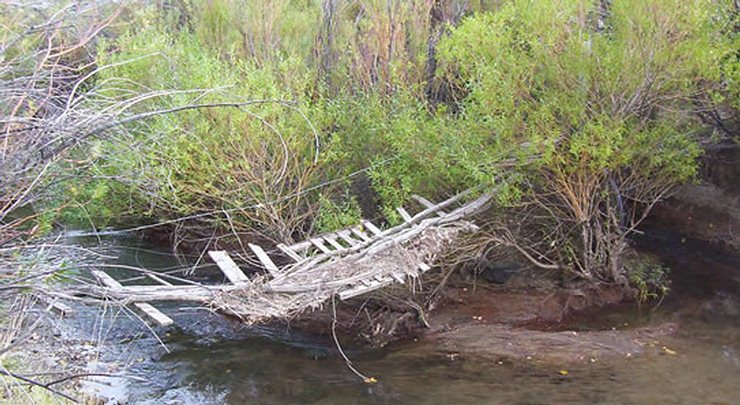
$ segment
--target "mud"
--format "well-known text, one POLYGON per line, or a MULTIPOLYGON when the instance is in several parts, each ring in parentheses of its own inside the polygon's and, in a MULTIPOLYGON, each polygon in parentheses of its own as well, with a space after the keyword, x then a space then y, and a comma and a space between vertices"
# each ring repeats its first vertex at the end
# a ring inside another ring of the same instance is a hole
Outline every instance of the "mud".
POLYGON ((688 237, 707 241, 736 253, 740 252, 740 184, 737 180, 740 176, 740 144, 719 145, 708 152, 704 159, 699 178, 693 183, 684 185, 677 190, 672 197, 657 205, 653 210, 649 219, 651 225, 680 232, 688 237))

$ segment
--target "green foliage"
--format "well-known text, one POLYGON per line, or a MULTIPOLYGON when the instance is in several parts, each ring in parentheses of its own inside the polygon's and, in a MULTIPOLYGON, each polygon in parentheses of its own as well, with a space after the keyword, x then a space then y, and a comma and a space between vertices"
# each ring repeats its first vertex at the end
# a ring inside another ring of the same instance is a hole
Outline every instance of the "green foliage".
POLYGON ((356 225, 362 220, 362 213, 356 198, 348 195, 344 197, 344 201, 338 203, 333 201, 327 197, 322 195, 319 200, 319 208, 318 213, 314 221, 314 230, 320 233, 334 231, 356 225))
POLYGON ((626 236, 642 215, 626 213, 624 209, 650 205, 674 185, 695 175, 700 148, 692 133, 697 123, 688 112, 702 83, 716 83, 722 79, 716 69, 735 50, 727 36, 718 36, 714 22, 717 15, 716 3, 709 0, 686 1, 670 0, 647 2, 635 0, 612 3, 602 31, 597 30, 594 2, 582 0, 540 1, 513 0, 494 13, 478 14, 464 20, 439 46, 439 56, 450 81, 467 90, 458 124, 463 134, 430 146, 442 151, 456 145, 454 154, 438 154, 480 183, 492 182, 506 165, 514 164, 520 180, 509 184, 523 186, 517 191, 508 186, 507 198, 519 196, 542 207, 552 229, 548 244, 562 247, 551 261, 569 264, 578 276, 616 281, 624 277, 620 262, 626 236))
MULTIPOLYGON (((206 104, 254 100, 253 104, 240 108, 201 108, 174 115, 161 115, 147 121, 144 128, 131 126, 135 140, 107 145, 105 161, 98 168, 107 166, 129 178, 138 171, 137 188, 158 196, 153 202, 155 215, 180 215, 217 209, 238 209, 256 204, 282 200, 285 204, 279 211, 254 213, 252 209, 241 211, 234 216, 232 226, 248 228, 254 226, 272 235, 289 236, 300 224, 298 220, 308 208, 299 198, 284 198, 299 186, 306 186, 317 181, 321 170, 316 165, 315 134, 303 111, 309 110, 300 97, 307 84, 308 76, 294 73, 302 69, 282 64, 272 68, 260 67, 248 61, 227 61, 209 50, 196 35, 187 32, 169 33, 155 26, 121 35, 115 42, 115 52, 108 52, 112 44, 102 44, 100 56, 101 63, 113 66, 103 72, 100 80, 120 81, 116 91, 162 90, 164 96, 154 97, 136 106, 140 110, 165 109, 173 105, 206 104), (291 81, 280 80, 282 69, 290 69, 291 81), (172 92, 167 89, 210 89, 172 92)), ((149 11, 144 11, 141 18, 146 18, 149 11)))
POLYGON ((655 299, 661 299, 667 295, 670 289, 670 269, 663 266, 650 258, 638 257, 625 265, 630 283, 636 290, 636 299, 639 304, 655 299))
POLYGON ((471 124, 467 143, 474 146, 487 145, 487 149, 497 152, 482 157, 493 161, 518 156, 538 156, 537 163, 558 168, 567 174, 582 170, 594 172, 629 166, 642 159, 649 168, 662 167, 681 181, 692 174, 697 153, 695 146, 684 153, 674 153, 689 145, 685 120, 659 110, 687 103, 697 78, 711 77, 722 56, 728 52, 726 45, 713 43, 712 30, 707 27, 713 2, 707 1, 629 1, 616 3, 610 12, 608 33, 595 34, 587 16, 593 12, 590 1, 513 1, 496 13, 477 15, 467 19, 448 39, 440 44, 440 55, 450 71, 461 74, 469 90, 465 103, 465 117, 471 124))
POLYGON ((404 203, 413 192, 439 197, 470 187, 498 189, 498 202, 533 236, 524 246, 581 277, 623 282, 622 255, 627 236, 648 208, 673 186, 694 176, 701 151, 695 135, 698 123, 691 111, 698 97, 709 97, 713 103, 737 104, 737 16, 730 1, 673 0, 613 2, 600 25, 593 1, 579 0, 473 2, 469 10, 487 11, 468 16, 437 44, 438 70, 452 102, 431 107, 425 97, 428 46, 439 28, 432 26, 433 1, 390 2, 373 0, 346 3, 329 13, 330 2, 314 0, 216 0, 207 2, 187 1, 174 13, 153 5, 127 11, 137 27, 98 42, 100 94, 111 99, 147 93, 131 104, 130 111, 148 111, 182 105, 264 100, 241 108, 201 108, 156 117, 127 127, 129 137, 99 146, 92 171, 101 180, 70 188, 71 207, 84 206, 84 210, 68 211, 69 220, 97 219, 137 210, 157 219, 222 210, 231 214, 215 218, 212 225, 287 239, 315 229, 330 230, 356 220, 362 214, 344 176, 367 175, 388 222, 399 221, 394 208, 404 203))

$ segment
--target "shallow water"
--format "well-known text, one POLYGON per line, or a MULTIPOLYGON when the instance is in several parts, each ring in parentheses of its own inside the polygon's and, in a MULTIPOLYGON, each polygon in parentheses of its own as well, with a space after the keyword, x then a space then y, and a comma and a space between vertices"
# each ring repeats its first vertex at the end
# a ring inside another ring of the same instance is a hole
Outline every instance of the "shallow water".
MULTIPOLYGON (((429 341, 409 342, 378 350, 344 348, 359 370, 378 379, 377 384, 365 384, 349 371, 334 348, 329 336, 309 336, 284 328, 248 328, 196 308, 179 309, 169 305, 157 306, 174 319, 177 326, 167 330, 156 329, 163 346, 137 318, 112 308, 103 315, 97 310, 81 311, 70 321, 76 331, 107 344, 108 352, 101 360, 107 368, 114 364, 147 381, 101 381, 94 386, 114 400, 147 404, 377 404, 394 403, 442 404, 451 403, 480 404, 548 404, 571 403, 641 404, 738 404, 740 396, 740 266, 736 258, 715 252, 705 246, 683 243, 675 236, 657 236, 644 243, 651 251, 660 255, 675 275, 671 295, 655 310, 626 305, 607 311, 596 311, 571 319, 571 327, 588 330, 658 324, 668 321, 678 324, 678 333, 655 342, 644 356, 602 359, 571 365, 542 363, 537 360, 497 361, 448 356, 429 341)), ((118 256, 118 263, 170 270, 177 269, 179 265, 168 252, 131 237, 108 237, 102 243, 83 241, 95 250, 118 256)))

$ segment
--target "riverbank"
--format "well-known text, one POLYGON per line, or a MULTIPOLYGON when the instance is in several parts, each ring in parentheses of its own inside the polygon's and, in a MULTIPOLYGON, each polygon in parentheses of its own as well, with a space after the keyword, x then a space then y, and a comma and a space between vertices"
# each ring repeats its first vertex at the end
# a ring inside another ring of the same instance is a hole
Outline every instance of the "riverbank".
MULTIPOLYGON (((96 347, 89 371, 123 373, 141 380, 97 379, 97 394, 124 403, 146 404, 173 403, 370 403, 408 401, 428 404, 432 398, 461 402, 538 401, 534 393, 547 393, 554 399, 610 403, 607 397, 591 390, 595 383, 640 402, 651 395, 669 401, 679 394, 696 399, 701 386, 714 384, 715 391, 703 395, 723 403, 735 393, 732 382, 740 372, 738 289, 740 277, 736 258, 699 241, 683 240, 681 235, 649 231, 650 238, 641 243, 673 270, 671 292, 656 310, 652 304, 639 308, 633 302, 611 303, 603 307, 580 308, 580 300, 569 299, 578 309, 564 315, 554 310, 568 301, 567 294, 557 294, 544 284, 538 289, 514 289, 480 279, 474 284, 461 278, 441 295, 434 310, 423 313, 428 329, 413 309, 395 325, 404 338, 379 348, 353 344, 352 336, 339 329, 339 341, 356 368, 380 381, 376 384, 365 384, 349 371, 336 350, 331 334, 331 323, 313 323, 313 330, 304 329, 298 322, 250 327, 200 309, 163 305, 161 309, 175 320, 174 328, 156 329, 164 347, 139 320, 109 313, 79 312, 63 322, 69 329, 85 336, 56 336, 69 354, 85 349, 91 335, 103 336, 103 345, 96 347), (685 381, 685 388, 676 392, 659 389, 655 375, 685 381), (526 392, 515 388, 524 384, 531 389, 526 392), (435 391, 435 387, 449 387, 445 392, 435 391)), ((124 263, 144 265, 154 270, 169 269, 178 264, 165 247, 155 247, 140 239, 118 237, 99 248, 124 263)), ((368 317, 363 309, 338 303, 339 321, 368 317)), ((364 305, 372 315, 383 309, 364 305)))
MULTIPOLYGON (((130 372, 146 377, 148 381, 127 386, 128 403, 268 404, 395 403, 588 403, 639 404, 648 402, 732 404, 738 393, 736 381, 740 374, 738 291, 740 276, 735 257, 714 250, 698 242, 675 240, 650 232, 661 239, 645 241, 673 272, 672 290, 660 306, 644 305, 640 308, 631 302, 574 312, 549 327, 533 320, 527 312, 542 297, 529 291, 491 293, 499 286, 486 286, 480 280, 474 292, 472 287, 428 313, 426 319, 432 328, 416 328, 416 334, 377 349, 353 344, 350 336, 339 334, 343 349, 358 370, 377 379, 376 384, 365 384, 352 373, 338 354, 329 327, 313 333, 304 333, 298 324, 251 327, 201 312, 178 314, 170 308, 162 309, 175 318, 177 326, 162 338, 171 352, 167 353, 151 338, 148 354, 134 353, 147 359, 134 365, 130 372), (507 321, 507 326, 490 322, 494 319, 507 321), (639 348, 634 348, 632 339, 640 339, 639 348), (495 299, 510 302, 497 307, 495 299), (525 302, 517 311, 512 303, 525 302)), ((357 316, 357 309, 346 315, 357 316)))
MULTIPOLYGON (((101 353, 97 342, 84 338, 68 324, 64 320, 56 318, 55 314, 40 314, 46 318, 42 324, 32 332, 17 349, 10 352, 1 360, 4 369, 22 378, 14 378, 2 375, 3 387, 0 403, 15 404, 37 403, 50 404, 73 399, 85 404, 93 405, 101 403, 92 396, 86 394, 82 389, 85 380, 91 373, 90 365, 96 363, 101 353)), ((115 371, 108 369, 104 374, 110 374, 115 371)))

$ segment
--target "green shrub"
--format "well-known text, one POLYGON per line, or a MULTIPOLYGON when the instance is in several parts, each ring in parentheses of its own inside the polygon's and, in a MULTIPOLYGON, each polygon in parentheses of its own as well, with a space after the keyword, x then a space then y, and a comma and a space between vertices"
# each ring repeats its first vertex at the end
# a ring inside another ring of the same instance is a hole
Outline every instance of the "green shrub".
POLYGON ((664 298, 668 293, 670 289, 670 269, 653 260, 646 258, 637 258, 630 261, 625 265, 630 283, 636 290, 636 299, 639 305, 651 300, 664 298))
POLYGON ((627 237, 653 205, 676 185, 694 176, 700 149, 694 134, 697 123, 690 112, 694 95, 703 90, 699 83, 715 83, 721 80, 717 67, 733 49, 726 37, 717 36, 715 2, 708 0, 687 1, 667 0, 648 2, 633 0, 612 3, 602 31, 596 27, 594 2, 581 0, 537 1, 513 0, 494 13, 479 14, 465 19, 438 48, 450 81, 466 88, 469 95, 461 102, 458 131, 426 146, 453 154, 439 154, 480 184, 491 184, 505 168, 508 173, 513 163, 520 189, 508 193, 521 197, 515 210, 521 212, 520 237, 510 243, 539 254, 543 260, 586 279, 626 282, 622 259, 627 237))

